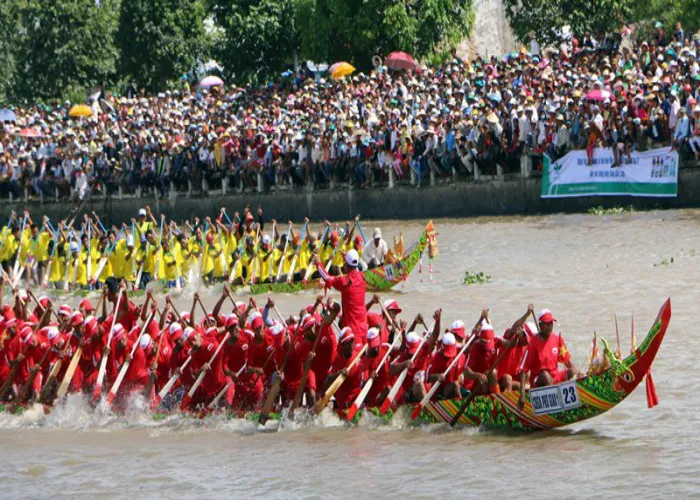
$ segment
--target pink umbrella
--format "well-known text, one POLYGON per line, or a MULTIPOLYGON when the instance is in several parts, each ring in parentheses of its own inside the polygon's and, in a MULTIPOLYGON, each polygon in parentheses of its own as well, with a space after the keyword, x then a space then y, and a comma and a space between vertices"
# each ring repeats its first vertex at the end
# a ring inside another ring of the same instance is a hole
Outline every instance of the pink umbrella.
POLYGON ((200 83, 200 87, 205 88, 209 88, 215 86, 223 86, 224 84, 223 80, 220 78, 216 76, 206 76, 200 83))
POLYGON ((389 54, 386 60, 386 65, 390 68, 394 70, 415 70, 417 65, 412 56, 404 52, 393 52, 389 54))
POLYGON ((42 136, 42 134, 38 131, 34 129, 30 128, 25 128, 20 131, 19 134, 21 137, 30 138, 38 138, 42 136))
POLYGON ((603 101, 612 97, 611 92, 603 89, 597 89, 590 92, 586 95, 586 99, 590 100, 603 101))

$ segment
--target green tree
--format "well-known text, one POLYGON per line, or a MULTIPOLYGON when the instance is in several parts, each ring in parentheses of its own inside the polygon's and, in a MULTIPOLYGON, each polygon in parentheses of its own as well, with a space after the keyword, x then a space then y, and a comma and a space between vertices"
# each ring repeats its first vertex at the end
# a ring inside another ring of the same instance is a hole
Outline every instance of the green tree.
POLYGON ((225 79, 248 83, 260 83, 269 78, 279 78, 279 74, 289 62, 293 62, 294 55, 299 46, 299 37, 295 27, 295 0, 250 0, 224 1, 212 0, 211 5, 215 21, 222 31, 221 43, 215 45, 214 56, 224 67, 225 79))
POLYGON ((109 83, 114 76, 117 52, 113 42, 116 28, 117 0, 103 0, 99 5, 93 0, 65 0, 46 2, 42 0, 22 0, 15 27, 20 27, 11 40, 16 46, 13 56, 16 66, 16 76, 14 80, 14 95, 31 100, 60 97, 72 90, 88 88, 95 85, 109 83))
POLYGON ((625 21, 630 19, 633 0, 588 0, 584 2, 573 2, 569 0, 504 0, 507 17, 516 36, 523 42, 527 41, 529 32, 534 31, 538 42, 544 44, 553 42, 564 27, 568 26, 572 34, 576 36, 609 32, 620 28, 625 21))
POLYGON ((405 51, 418 58, 430 55, 436 50, 446 51, 451 49, 468 36, 473 26, 474 16, 472 0, 298 0, 297 21, 301 38, 301 52, 304 58, 332 63, 343 59, 362 69, 370 69, 372 57, 377 54, 384 55, 396 50, 405 51))
POLYGON ((121 76, 132 79, 138 86, 153 91, 163 90, 169 83, 193 69, 197 60, 204 56, 203 51, 206 46, 205 15, 203 0, 123 0, 121 8, 117 38, 117 45, 120 51, 120 64, 121 76))
POLYGON ((19 16, 19 0, 7 0, 0 3, 0 68, 3 68, 0 72, 0 102, 4 102, 11 93, 11 89, 15 72, 15 54, 20 31, 19 16))

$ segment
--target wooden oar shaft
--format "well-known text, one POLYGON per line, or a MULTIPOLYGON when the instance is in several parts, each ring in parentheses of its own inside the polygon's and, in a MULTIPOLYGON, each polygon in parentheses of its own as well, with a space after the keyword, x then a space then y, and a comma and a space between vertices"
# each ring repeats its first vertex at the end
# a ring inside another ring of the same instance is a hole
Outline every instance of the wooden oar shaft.
MULTIPOLYGON (((259 418, 259 425, 265 425, 272 407, 277 399, 281 383, 281 377, 276 377, 270 389, 259 418)), ((277 369, 282 375, 285 369, 292 349, 294 344, 290 337, 289 344, 282 365, 277 369)), ((275 305, 273 308, 284 325, 284 318, 275 305)), ((288 329, 286 325, 281 335, 286 335, 288 329)))
MULTIPOLYGON (((345 381, 346 377, 340 374, 334 381, 323 396, 323 398, 318 401, 314 407, 314 412, 317 416, 326 406, 331 398, 345 381)), ((352 370, 359 361, 368 348, 366 343, 347 367, 348 371, 352 370)))
POLYGON ((56 398, 61 398, 66 395, 79 361, 82 354, 82 346, 78 346, 78 347, 72 357, 70 363, 62 381, 57 392, 56 398))

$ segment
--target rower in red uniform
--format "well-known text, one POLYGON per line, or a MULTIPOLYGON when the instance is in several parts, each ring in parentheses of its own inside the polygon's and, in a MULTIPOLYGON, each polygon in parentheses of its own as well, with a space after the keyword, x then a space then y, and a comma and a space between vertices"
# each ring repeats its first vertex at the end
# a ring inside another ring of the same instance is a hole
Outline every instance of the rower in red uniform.
POLYGON ((211 366, 209 363, 219 344, 214 333, 208 331, 204 333, 195 330, 195 331, 189 339, 192 347, 191 352, 192 356, 192 360, 186 371, 190 372, 192 380, 196 380, 202 369, 207 372, 200 387, 193 396, 189 406, 194 409, 201 404, 207 404, 216 396, 216 392, 222 388, 224 379, 221 362, 222 357, 218 355, 211 366))
POLYGON ((541 387, 555 384, 574 378, 575 369, 569 352, 561 335, 553 333, 553 324, 556 320, 549 309, 543 309, 538 316, 540 333, 531 337, 529 344, 522 363, 521 380, 521 389, 519 405, 524 403, 524 388, 527 372, 529 372, 532 387, 541 387), (558 370, 559 363, 565 364, 566 370, 558 370))
POLYGON ((239 389, 242 382, 238 380, 237 373, 248 363, 249 345, 250 337, 244 333, 240 326, 239 320, 236 314, 231 314, 226 319, 226 332, 230 335, 221 351, 222 361, 222 369, 224 374, 228 381, 234 382, 227 391, 224 398, 227 405, 231 406, 238 402, 235 406, 239 406, 243 402, 241 396, 245 395, 245 391, 239 389))
POLYGON ((338 376, 342 374, 346 377, 344 382, 335 393, 336 409, 347 409, 353 402, 359 394, 363 380, 363 374, 362 363, 357 363, 350 369, 347 368, 357 356, 363 348, 363 344, 356 342, 354 333, 350 327, 345 327, 340 331, 338 353, 331 367, 331 374, 326 378, 325 388, 327 388, 338 376))
POLYGON ((444 373, 457 355, 458 351, 457 341, 455 335, 451 333, 446 333, 442 338, 440 342, 440 348, 433 354, 426 372, 426 376, 427 382, 431 385, 437 382, 441 382, 440 389, 433 397, 435 400, 442 399, 461 399, 461 395, 460 390, 462 375, 466 361, 463 353, 459 355, 458 360, 449 372, 445 375, 444 373))
POLYGON ((366 285, 364 274, 358 268, 360 261, 359 254, 352 248, 345 256, 345 262, 343 268, 344 276, 331 276, 327 274, 320 259, 317 255, 315 261, 320 276, 325 280, 325 288, 333 288, 341 292, 342 318, 340 323, 341 327, 350 327, 356 337, 354 343, 363 346, 366 341, 366 333, 368 329, 367 318, 367 312, 365 303, 366 285))
POLYGON ((244 332, 250 336, 247 368, 241 376, 241 383, 243 387, 242 396, 243 396, 242 407, 246 409, 259 409, 263 400, 264 389, 267 381, 266 372, 271 364, 274 370, 274 363, 271 359, 271 355, 274 354, 274 347, 271 343, 271 339, 263 332, 264 322, 262 317, 259 313, 255 313, 252 317, 250 323, 251 329, 244 332))
MULTIPOLYGON (((438 308, 433 315, 435 321, 433 331, 425 334, 429 336, 421 348, 421 337, 411 330, 406 336, 403 347, 390 366, 390 375, 396 378, 405 368, 409 368, 401 389, 393 401, 399 404, 421 401, 427 392, 425 384, 425 371, 431 358, 433 349, 439 336, 440 328, 440 322, 442 310, 438 308), (415 360, 410 360, 418 350, 420 346, 420 350, 415 360)), ((427 329, 423 317, 419 313, 414 324, 420 323, 427 329)))
POLYGON ((394 334, 392 323, 401 327, 398 315, 402 311, 397 302, 392 299, 385 300, 383 304, 384 309, 390 317, 392 321, 385 317, 383 312, 378 313, 369 311, 374 304, 379 304, 380 298, 376 293, 366 305, 368 328, 377 328, 381 334, 381 343, 392 343, 394 334))
POLYGON ((497 356, 496 342, 493 328, 488 321, 484 319, 481 324, 481 329, 478 337, 470 348, 466 364, 464 371, 464 375, 466 380, 465 387, 476 394, 480 395, 499 392, 498 383, 497 384, 498 376, 495 370, 491 370, 497 356))
MULTIPOLYGON (((533 323, 528 323, 527 320, 533 313, 533 306, 530 304, 526 313, 513 324, 504 334, 504 340, 512 340, 514 336, 518 338, 515 341, 504 355, 499 363, 498 368, 499 385, 501 392, 520 389, 520 374, 522 361, 529 344, 529 338, 537 332, 536 327, 533 323)), ((501 342, 499 346, 499 354, 501 349, 507 347, 501 342)))
POLYGON ((367 333, 367 338, 368 348, 366 357, 363 360, 363 368, 365 372, 365 379, 375 379, 366 398, 366 405, 370 407, 380 406, 383 401, 389 393, 391 380, 389 369, 390 360, 388 359, 380 368, 379 365, 387 351, 391 348, 391 344, 382 342, 382 337, 380 331, 376 328, 370 328, 367 333))

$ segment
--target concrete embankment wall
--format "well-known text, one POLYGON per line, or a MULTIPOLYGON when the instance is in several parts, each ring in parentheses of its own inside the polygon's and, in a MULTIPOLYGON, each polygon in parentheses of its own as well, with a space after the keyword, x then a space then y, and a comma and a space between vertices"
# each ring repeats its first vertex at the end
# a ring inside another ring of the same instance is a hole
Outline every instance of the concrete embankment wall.
MULTIPOLYGON (((700 207, 700 169, 681 169, 679 179, 679 193, 677 198, 591 197, 548 200, 540 199, 540 178, 524 179, 490 180, 477 183, 462 182, 433 186, 414 187, 398 186, 393 189, 327 190, 283 192, 266 194, 251 193, 206 196, 189 198, 184 195, 157 200, 152 197, 116 199, 93 198, 85 207, 86 211, 94 210, 105 222, 114 223, 127 222, 136 215, 139 208, 149 204, 155 214, 164 213, 170 218, 180 220, 217 215, 221 206, 226 206, 230 215, 248 204, 254 209, 259 203, 263 205, 267 219, 301 221, 306 215, 312 220, 346 220, 358 214, 367 219, 425 219, 443 217, 468 217, 484 215, 526 215, 565 212, 584 212, 595 206, 609 207, 633 205, 636 209, 700 207)), ((27 208, 34 217, 45 214, 55 221, 66 216, 71 209, 68 203, 44 202, 16 202, 12 204, 2 203, 7 217, 11 209, 20 210, 27 208)))

